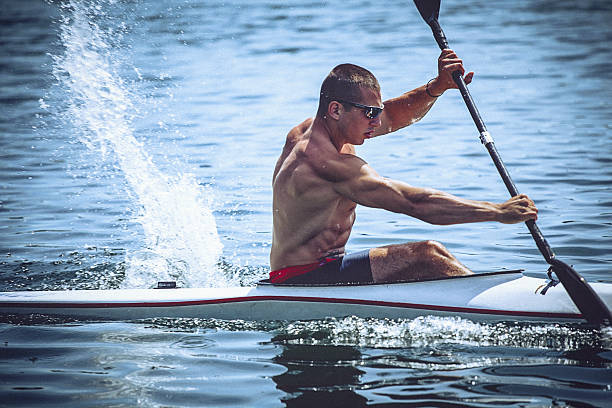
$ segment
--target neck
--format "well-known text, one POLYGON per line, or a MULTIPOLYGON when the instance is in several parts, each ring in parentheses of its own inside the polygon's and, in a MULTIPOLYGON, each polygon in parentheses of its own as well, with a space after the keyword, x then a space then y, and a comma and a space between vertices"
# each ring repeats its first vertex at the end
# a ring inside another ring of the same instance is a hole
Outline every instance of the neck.
POLYGON ((334 146, 339 153, 342 148, 346 143, 340 132, 334 124, 326 118, 318 116, 316 116, 313 123, 313 129, 314 131, 323 135, 329 139, 334 146))

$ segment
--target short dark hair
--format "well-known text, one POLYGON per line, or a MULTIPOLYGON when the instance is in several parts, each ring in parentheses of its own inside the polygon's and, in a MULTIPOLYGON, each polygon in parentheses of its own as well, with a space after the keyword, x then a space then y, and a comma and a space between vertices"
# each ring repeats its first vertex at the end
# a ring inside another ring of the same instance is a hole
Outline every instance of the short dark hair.
POLYGON ((375 76, 368 70, 356 65, 347 63, 336 66, 328 75, 324 80, 321 87, 318 111, 316 115, 322 117, 326 114, 329 103, 333 100, 341 99, 347 101, 360 102, 361 94, 361 88, 367 88, 380 92, 380 86, 375 76))

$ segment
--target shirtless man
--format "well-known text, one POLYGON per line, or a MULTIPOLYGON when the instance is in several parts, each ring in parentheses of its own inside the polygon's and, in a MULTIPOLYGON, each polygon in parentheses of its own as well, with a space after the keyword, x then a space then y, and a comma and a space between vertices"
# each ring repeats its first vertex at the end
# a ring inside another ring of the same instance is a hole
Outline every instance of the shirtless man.
MULTIPOLYGON (((350 64, 342 64, 333 69, 322 84, 318 111, 315 118, 308 119, 290 131, 273 175, 273 239, 270 257, 271 270, 270 281, 278 283, 327 283, 414 280, 471 274, 442 244, 434 241, 413 242, 370 249, 345 256, 344 249, 355 220, 355 209, 357 204, 409 215, 429 223, 441 225, 489 221, 516 223, 537 218, 537 207, 526 195, 520 195, 502 203, 468 200, 437 190, 416 187, 380 176, 363 160, 355 155, 355 145, 361 145, 367 139, 395 131, 420 120, 447 89, 457 88, 451 76, 454 71, 465 72, 462 62, 452 50, 445 49, 438 59, 438 76, 427 84, 383 103, 379 85, 375 77, 366 69, 350 64)), ((470 83, 474 75, 472 71, 465 76, 465 82, 470 83)))

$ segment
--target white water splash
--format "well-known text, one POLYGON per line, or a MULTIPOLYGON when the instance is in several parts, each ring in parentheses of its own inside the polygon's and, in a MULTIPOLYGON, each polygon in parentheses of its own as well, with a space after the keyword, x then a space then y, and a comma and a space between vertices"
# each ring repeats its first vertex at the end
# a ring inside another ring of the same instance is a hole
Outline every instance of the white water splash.
POLYGON ((424 316, 413 319, 367 319, 351 316, 344 318, 333 318, 317 321, 298 321, 283 325, 280 338, 292 344, 331 345, 344 345, 364 347, 379 347, 386 348, 431 347, 446 344, 481 347, 518 347, 540 349, 573 350, 595 342, 609 348, 610 342, 609 333, 594 330, 573 328, 569 325, 547 324, 480 323, 457 317, 424 316))
POLYGON ((133 121, 138 112, 128 86, 119 75, 119 56, 109 40, 120 33, 102 30, 95 20, 104 17, 104 10, 113 5, 106 2, 93 2, 86 5, 72 1, 62 6, 64 16, 60 25, 60 38, 65 50, 64 55, 54 56, 54 72, 61 85, 65 86, 70 96, 68 114, 76 129, 81 130, 80 141, 93 151, 99 152, 102 159, 115 161, 124 177, 135 202, 139 208, 137 220, 143 227, 145 240, 143 249, 129 252, 126 257, 126 275, 122 287, 149 287, 161 280, 175 280, 182 286, 228 286, 227 282, 217 268, 222 249, 214 218, 206 198, 207 193, 191 174, 166 175, 160 172, 142 144, 134 136, 133 121))

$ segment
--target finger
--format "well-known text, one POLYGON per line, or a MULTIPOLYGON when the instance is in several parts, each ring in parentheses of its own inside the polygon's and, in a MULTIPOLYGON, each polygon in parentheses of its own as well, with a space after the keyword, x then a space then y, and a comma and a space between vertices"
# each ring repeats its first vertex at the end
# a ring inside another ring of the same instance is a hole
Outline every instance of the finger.
POLYGON ((440 61, 445 65, 455 63, 461 63, 463 62, 462 59, 461 59, 456 56, 449 57, 448 58, 444 58, 440 61))
POLYGON ((525 194, 521 194, 514 196, 512 199, 518 203, 526 202, 526 200, 529 200, 529 197, 525 194))
POLYGON ((442 61, 449 59, 455 59, 460 58, 453 52, 451 53, 445 54, 441 54, 438 59, 439 62, 442 61))
POLYGON ((531 207, 529 207, 522 210, 525 216, 529 219, 537 220, 537 215, 538 217, 537 210, 538 209, 531 207))
POLYGON ((534 201, 530 199, 527 195, 524 194, 520 194, 519 196, 521 204, 524 205, 531 207, 537 210, 535 205, 534 201))
POLYGON ((469 72, 468 74, 464 76, 464 80, 466 84, 470 84, 472 81, 474 74, 474 72, 469 72))
POLYGON ((518 214, 517 221, 518 222, 530 220, 537 220, 537 214, 533 212, 526 211, 522 211, 518 214))
POLYGON ((463 75, 465 71, 465 70, 462 64, 461 63, 457 63, 453 64, 445 65, 442 69, 443 71, 447 71, 452 72, 458 71, 463 75))

